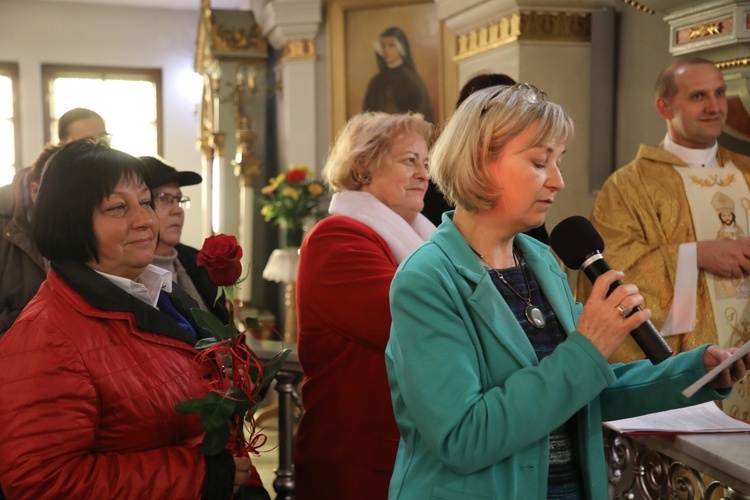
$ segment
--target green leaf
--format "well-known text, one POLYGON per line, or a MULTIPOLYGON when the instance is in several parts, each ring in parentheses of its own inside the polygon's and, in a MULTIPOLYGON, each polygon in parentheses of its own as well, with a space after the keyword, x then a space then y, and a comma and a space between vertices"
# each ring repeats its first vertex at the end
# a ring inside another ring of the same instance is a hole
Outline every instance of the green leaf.
POLYGON ((200 350, 206 349, 214 345, 218 342, 216 338, 212 337, 208 337, 208 338, 201 339, 194 345, 195 349, 200 350))
POLYGON ((201 420, 205 431, 208 432, 218 428, 228 421, 229 417, 233 414, 236 405, 236 401, 216 392, 209 392, 204 399, 203 405, 200 411, 201 420))
POLYGON ((222 288, 223 287, 217 287, 217 293, 213 303, 214 307, 218 301, 222 296, 224 292, 222 288))
POLYGON ((182 414, 196 414, 200 413, 203 405, 204 399, 191 399, 193 400, 188 400, 177 403, 175 406, 176 411, 182 414))
POLYGON ((235 388, 231 388, 228 395, 233 398, 236 399, 235 403, 234 415, 244 416, 252 407, 253 405, 252 401, 248 399, 247 395, 242 391, 235 388))
POLYGON ((225 449, 230 436, 230 426, 228 421, 224 421, 222 425, 210 431, 206 430, 202 446, 202 451, 204 455, 215 455, 220 453, 225 449))
POLYGON ((249 329, 255 329, 259 328, 259 321, 258 317, 246 317, 245 320, 246 327, 249 329))
POLYGON ((239 416, 243 416, 247 414, 255 405, 249 400, 242 402, 238 402, 235 409, 234 414, 239 416))
POLYGON ((283 365, 285 361, 291 352, 291 349, 284 349, 276 354, 264 367, 264 372, 262 384, 262 388, 269 385, 283 365))
POLYGON ((227 335, 227 328, 222 322, 211 313, 195 308, 191 309, 191 311, 196 322, 200 327, 205 329, 212 333, 214 337, 223 340, 227 340, 231 338, 231 336, 227 335))
MULTIPOLYGON (((260 373, 260 368, 254 365, 250 365, 248 368, 248 376, 250 380, 254 381, 259 379, 260 373)), ((255 393, 259 392, 260 388, 261 387, 256 387, 254 391, 255 393)))

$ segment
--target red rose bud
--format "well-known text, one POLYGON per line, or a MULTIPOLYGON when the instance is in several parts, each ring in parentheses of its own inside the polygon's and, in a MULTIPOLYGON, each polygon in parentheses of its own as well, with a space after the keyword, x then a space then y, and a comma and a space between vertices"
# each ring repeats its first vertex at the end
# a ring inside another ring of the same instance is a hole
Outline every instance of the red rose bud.
POLYGON ((230 286, 235 284, 239 279, 242 273, 242 269, 240 261, 243 254, 242 250, 234 236, 222 234, 219 234, 205 239, 203 246, 197 257, 197 264, 206 268, 209 274, 211 281, 218 286, 230 286))
POLYGON ((286 180, 288 183, 295 184, 302 182, 305 179, 306 175, 305 171, 301 170, 290 170, 286 175, 286 180))

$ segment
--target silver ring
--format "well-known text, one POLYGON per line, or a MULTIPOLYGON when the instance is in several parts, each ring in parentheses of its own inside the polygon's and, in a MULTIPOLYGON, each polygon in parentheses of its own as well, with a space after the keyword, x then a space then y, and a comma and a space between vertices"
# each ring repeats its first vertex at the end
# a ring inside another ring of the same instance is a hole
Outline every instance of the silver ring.
POLYGON ((628 317, 630 315, 634 308, 631 306, 623 306, 619 304, 616 306, 619 311, 620 315, 624 318, 628 317))

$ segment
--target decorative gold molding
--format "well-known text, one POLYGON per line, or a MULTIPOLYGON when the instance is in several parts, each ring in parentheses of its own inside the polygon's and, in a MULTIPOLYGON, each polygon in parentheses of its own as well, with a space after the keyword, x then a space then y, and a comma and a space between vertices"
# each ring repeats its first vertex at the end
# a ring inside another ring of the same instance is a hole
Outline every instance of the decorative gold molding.
POLYGON ((238 51, 246 51, 250 50, 265 53, 268 47, 268 43, 259 25, 255 24, 248 30, 243 28, 223 26, 214 24, 211 31, 212 44, 215 50, 231 52, 238 51))
POLYGON ((212 11, 208 1, 202 0, 202 4, 196 45, 195 72, 203 73, 217 59, 227 60, 238 58, 243 60, 248 57, 256 57, 266 58, 268 50, 268 41, 262 32, 262 28, 254 20, 251 13, 240 11, 212 11), (252 21, 249 28, 245 24, 233 26, 232 22, 240 22, 243 18, 236 18, 239 14, 247 15, 252 21))
POLYGON ((243 187, 252 187, 255 181, 262 172, 261 166, 251 149, 251 146, 256 138, 256 134, 251 130, 249 117, 242 117, 238 128, 235 133, 237 145, 237 149, 235 158, 232 164, 235 168, 235 175, 239 177, 243 187))
POLYGON ((623 2, 636 8, 648 14, 652 15, 656 14, 654 10, 646 6, 635 0, 623 0, 623 2))
POLYGON ((315 60, 317 57, 314 39, 298 39, 286 42, 281 49, 281 55, 279 59, 279 63, 283 63, 288 61, 303 60, 315 60))
POLYGON ((718 69, 723 70, 731 68, 741 67, 750 65, 750 57, 744 57, 742 58, 733 59, 729 60, 721 61, 715 63, 718 69))
POLYGON ((714 19, 699 25, 690 26, 675 30, 674 35, 675 45, 679 46, 694 42, 699 39, 716 36, 732 32, 734 28, 734 21, 732 16, 728 16, 720 19, 714 19))
POLYGON ((709 36, 717 35, 722 33, 722 24, 719 22, 713 22, 694 27, 688 28, 689 32, 689 38, 692 40, 709 36))
POLYGON ((202 0, 202 5, 198 30, 198 37, 196 43, 196 53, 194 63, 194 70, 199 73, 204 73, 205 68, 210 64, 212 59, 210 46, 207 42, 207 37, 206 33, 211 31, 211 17, 210 2, 207 0, 202 0))
POLYGON ((591 17, 590 13, 568 12, 531 11, 533 12, 517 12, 471 31, 457 36, 456 45, 456 54, 452 60, 458 61, 495 48, 517 41, 578 42, 591 42, 591 17))
POLYGON ((213 144, 213 148, 215 152, 215 156, 221 157, 225 157, 225 136, 223 132, 217 132, 212 134, 211 139, 211 143, 213 144))

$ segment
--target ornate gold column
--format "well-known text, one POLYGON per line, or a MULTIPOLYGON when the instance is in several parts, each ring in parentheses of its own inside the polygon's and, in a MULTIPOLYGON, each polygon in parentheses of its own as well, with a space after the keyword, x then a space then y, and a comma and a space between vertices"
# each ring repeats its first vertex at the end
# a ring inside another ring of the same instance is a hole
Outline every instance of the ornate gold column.
POLYGON ((195 70, 205 76, 204 95, 198 144, 203 156, 204 197, 205 203, 203 209, 207 216, 206 235, 218 232, 236 235, 243 249, 243 270, 250 275, 238 290, 239 308, 251 305, 260 309, 265 309, 265 287, 261 276, 264 262, 258 262, 257 249, 262 249, 267 238, 262 228, 262 218, 255 203, 255 181, 262 171, 265 139, 266 87, 268 44, 252 12, 211 9, 209 0, 202 0, 195 63, 195 70))

